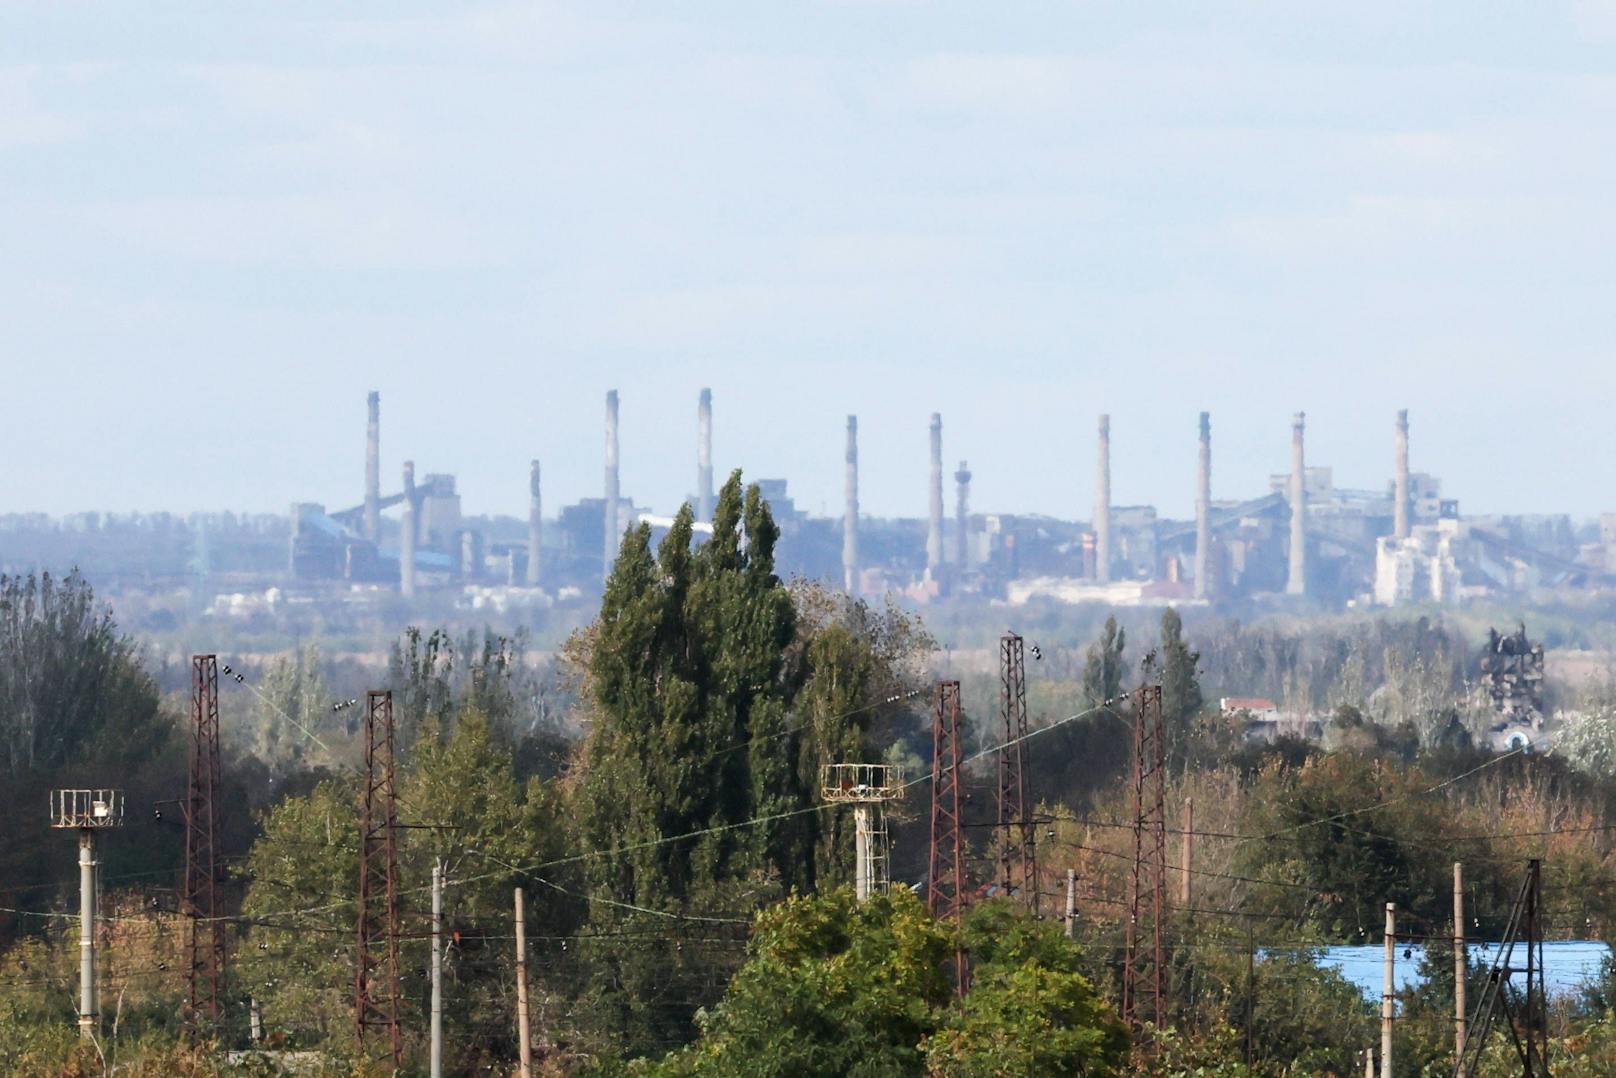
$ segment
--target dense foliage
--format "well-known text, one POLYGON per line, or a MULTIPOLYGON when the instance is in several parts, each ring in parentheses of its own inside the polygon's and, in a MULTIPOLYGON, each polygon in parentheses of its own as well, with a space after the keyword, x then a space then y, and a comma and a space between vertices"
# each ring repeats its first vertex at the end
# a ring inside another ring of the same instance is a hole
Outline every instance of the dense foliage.
MULTIPOLYGON (((171 894, 181 830, 154 810, 184 792, 185 668, 148 665, 80 580, 0 580, 0 774, 26 804, 55 784, 116 783, 130 792, 130 819, 103 868, 103 1039, 84 1046, 71 1028, 76 957, 69 844, 36 825, 0 830, 0 904, 11 910, 0 955, 0 1071, 73 1075, 267 1073, 297 1052, 306 1073, 367 1074, 354 1037, 358 709, 332 706, 375 685, 392 689, 398 726, 401 1011, 408 1071, 425 1066, 428 879, 435 861, 446 866, 446 1027, 450 1074, 506 1070, 515 1056, 512 890, 526 894, 530 1011, 541 1072, 670 1075, 1342 1075, 1362 1073, 1361 1049, 1376 1042, 1375 1002, 1317 959, 1325 945, 1378 942, 1385 902, 1395 902, 1425 979, 1399 995, 1398 1073, 1442 1073, 1450 1064, 1452 972, 1446 957, 1452 861, 1465 861, 1471 935, 1503 932, 1527 857, 1542 859, 1550 938, 1616 936, 1616 787, 1606 740, 1616 689, 1550 687, 1576 704, 1551 755, 1491 752, 1464 673, 1472 658, 1457 628, 1436 621, 1257 626, 1111 615, 1089 640, 1044 641, 1028 651, 1034 735, 1024 748, 1038 809, 1042 893, 993 897, 998 677, 957 654, 971 721, 964 819, 972 900, 962 924, 933 920, 924 909, 932 664, 949 662, 914 615, 776 576, 777 528, 765 501, 735 474, 723 488, 709 539, 681 512, 658 545, 644 526, 626 534, 597 620, 555 660, 531 655, 522 639, 408 630, 373 667, 325 657, 316 645, 251 664, 227 701, 225 835, 234 962, 218 1045, 183 1043, 183 918, 171 894), (1161 682, 1169 752, 1164 791, 1169 856, 1163 1024, 1128 1037, 1117 1015, 1134 841, 1129 692, 1146 680, 1161 682), (915 786, 890 812, 892 891, 859 905, 848 890, 853 839, 848 814, 819 800, 820 768, 850 761, 903 764, 915 786), (1257 728, 1209 702, 1222 695, 1270 695, 1283 710, 1327 720, 1311 741, 1303 721, 1257 728), (1068 869, 1077 895, 1070 940, 1055 916, 1068 869), (227 1066, 218 1048, 247 1049, 256 1019, 260 1053, 227 1066), (956 948, 970 957, 968 992, 952 983, 956 948)), ((1555 1001, 1548 1020, 1555 1074, 1608 1074, 1616 1063, 1616 975, 1555 1001)), ((1511 1073, 1502 1040, 1491 1048, 1476 1078, 1511 1073)))

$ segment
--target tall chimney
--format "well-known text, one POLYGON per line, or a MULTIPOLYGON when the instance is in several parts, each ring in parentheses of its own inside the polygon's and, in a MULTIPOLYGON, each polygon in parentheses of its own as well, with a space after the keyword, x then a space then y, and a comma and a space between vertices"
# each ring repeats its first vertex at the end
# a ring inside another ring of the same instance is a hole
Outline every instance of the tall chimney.
POLYGON ((1099 443, 1098 450, 1096 506, 1094 516, 1095 550, 1095 582, 1102 584, 1110 583, 1111 557, 1111 501, 1109 461, 1110 457, 1110 423, 1108 414, 1101 414, 1098 424, 1099 443))
POLYGON ((942 421, 939 413, 932 413, 930 424, 929 523, 926 543, 927 571, 934 574, 941 566, 943 559, 942 524, 943 514, 942 421))
POLYGON ((698 432, 697 519, 707 521, 711 519, 714 507, 712 456, 712 394, 710 388, 703 388, 700 392, 698 410, 698 432))
POLYGON ((968 554, 969 486, 972 476, 966 461, 962 460, 954 476, 956 483, 956 513, 955 562, 961 572, 967 568, 968 554))
POLYGON ((367 398, 368 411, 364 508, 364 527, 366 537, 374 543, 380 540, 380 503, 379 424, 379 392, 371 391, 367 398))
POLYGON ((1290 552, 1288 570, 1287 595, 1306 595, 1306 506, 1304 444, 1305 413, 1298 412, 1293 417, 1292 462, 1290 484, 1290 552))
POLYGON ((605 427, 605 482, 603 512, 604 536, 603 581, 608 578, 621 542, 621 533, 618 520, 619 499, 618 394, 616 389, 608 391, 606 398, 605 427))
POLYGON ((404 506, 400 532, 400 591, 405 598, 412 598, 416 592, 415 565, 418 520, 413 461, 405 461, 403 465, 404 506))
POLYGON ((857 594, 859 569, 858 564, 857 534, 859 509, 858 486, 858 466, 857 417, 851 414, 847 417, 845 461, 845 511, 843 527, 843 543, 842 558, 845 590, 851 595, 857 594))
POLYGON ((1399 539, 1406 539, 1410 536, 1411 522, 1410 483, 1409 474, 1408 411, 1404 409, 1397 412, 1395 443, 1394 518, 1394 536, 1399 539))
POLYGON ((530 506, 528 524, 528 556, 526 574, 526 585, 535 588, 540 586, 542 510, 541 501, 541 468, 538 459, 530 462, 530 506))
POLYGON ((1210 521, 1211 435, 1209 413, 1201 412, 1199 418, 1199 453, 1197 475, 1196 516, 1196 547, 1194 565, 1194 594, 1197 599, 1208 599, 1211 595, 1209 571, 1210 563, 1210 521))

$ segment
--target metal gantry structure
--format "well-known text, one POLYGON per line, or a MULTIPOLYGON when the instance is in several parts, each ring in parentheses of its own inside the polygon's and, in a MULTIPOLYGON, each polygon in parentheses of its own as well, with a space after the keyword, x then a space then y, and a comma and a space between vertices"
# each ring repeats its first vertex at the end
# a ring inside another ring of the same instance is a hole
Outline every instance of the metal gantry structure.
POLYGON ((821 772, 821 796, 827 803, 844 803, 852 805, 855 819, 855 879, 856 897, 861 904, 875 894, 885 893, 888 888, 888 835, 884 807, 887 802, 902 798, 904 786, 904 772, 898 765, 841 763, 824 765, 821 772))
POLYGON ((193 1037, 202 1037, 218 1030, 225 1003, 227 955, 227 934, 221 906, 218 796, 221 782, 217 657, 211 654, 192 656, 192 718, 187 795, 184 803, 185 859, 182 910, 187 919, 188 970, 187 1024, 193 1037))
POLYGON ((1134 747, 1132 775, 1134 853, 1128 883, 1122 994, 1123 1019, 1138 1033, 1148 1020, 1160 1029, 1167 1017, 1166 968, 1164 948, 1167 862, 1165 792, 1165 745, 1160 684, 1142 686, 1134 692, 1134 747))
POLYGON ((1000 885, 1005 896, 1017 895, 1034 915, 1038 913, 1040 888, 1036 850, 1036 825, 1033 815, 1034 804, 1024 764, 1023 743, 1029 734, 1025 677, 1025 652, 1023 638, 1012 632, 1001 637, 1000 658, 1002 748, 998 755, 997 823, 1001 840, 999 863, 1000 885))
MULTIPOLYGON (((927 899, 931 914, 938 919, 961 920, 966 899, 961 820, 961 725, 960 682, 946 679, 937 683, 933 720, 934 748, 932 764, 932 801, 927 899)), ((964 951, 956 950, 956 988, 963 995, 968 985, 968 970, 964 951)))
POLYGON ((1504 1028, 1521 1064, 1523 1078, 1547 1078, 1547 1016, 1543 939, 1541 861, 1532 858, 1514 904, 1505 931, 1469 1021, 1462 1054, 1454 1067, 1456 1075, 1476 1074, 1494 1023, 1502 1012, 1504 1028), (1515 966, 1517 945, 1525 945, 1525 966, 1515 966), (1524 974, 1524 986, 1516 986, 1511 979, 1514 974, 1524 974))
POLYGON ((99 994, 98 990, 95 928, 98 917, 99 871, 96 834, 100 831, 121 826, 124 821, 124 796, 122 791, 113 789, 60 789, 52 791, 50 799, 51 826, 56 829, 75 830, 78 835, 80 878, 80 914, 79 918, 80 986, 78 1025, 81 1039, 95 1041, 99 1028, 99 994))
POLYGON ((397 822, 392 696, 388 691, 370 691, 367 696, 364 757, 365 774, 360 811, 361 858, 358 897, 358 930, 354 1004, 356 1036, 362 1053, 382 1054, 366 1038, 373 1033, 385 1037, 385 1049, 395 1067, 402 1065, 403 1056, 399 1012, 400 999, 397 822))

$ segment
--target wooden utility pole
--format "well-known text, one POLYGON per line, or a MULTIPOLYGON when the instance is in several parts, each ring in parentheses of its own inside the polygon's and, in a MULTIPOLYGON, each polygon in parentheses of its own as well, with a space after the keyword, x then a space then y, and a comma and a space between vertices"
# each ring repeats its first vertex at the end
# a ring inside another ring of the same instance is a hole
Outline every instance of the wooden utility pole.
POLYGON ((1192 894, 1191 881, 1191 850, 1193 823, 1193 798, 1186 797, 1184 803, 1184 813, 1181 840, 1181 860, 1180 907, 1187 910, 1190 906, 1192 894))
POLYGON ((1384 939, 1384 962, 1381 1034, 1381 1078, 1393 1078, 1392 1063, 1392 1049, 1394 1013, 1395 927, 1395 903, 1387 903, 1384 939))
POLYGON ((1074 869, 1067 869, 1065 916, 1065 934, 1068 939, 1075 939, 1076 907, 1076 874, 1074 869))
POLYGON ((1466 984, 1468 968, 1464 928, 1464 909, 1462 863, 1456 861, 1453 865, 1453 931, 1455 990, 1455 1078, 1465 1078, 1464 1053, 1466 1034, 1466 984))
POLYGON ((517 1022, 519 1042, 520 1078, 531 1078, 531 1050, 528 1005, 524 896, 522 888, 516 888, 514 897, 516 949, 517 1007, 517 1022))

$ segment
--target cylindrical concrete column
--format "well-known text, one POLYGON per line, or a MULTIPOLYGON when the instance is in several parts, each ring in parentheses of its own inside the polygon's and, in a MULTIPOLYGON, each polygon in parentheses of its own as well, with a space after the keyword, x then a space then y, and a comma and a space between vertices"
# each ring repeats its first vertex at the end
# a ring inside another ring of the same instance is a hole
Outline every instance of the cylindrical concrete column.
POLYGON ((714 506, 712 454, 712 394, 710 388, 703 388, 700 392, 698 408, 697 487, 698 504, 696 508, 698 519, 702 521, 710 521, 714 506))
POLYGON ((83 828, 79 830, 80 906, 80 995, 78 1025, 82 1039, 93 1040, 96 1032, 98 1010, 97 1001, 95 946, 94 933, 96 910, 96 880, 95 835, 93 829, 83 828))
POLYGON ((415 555, 419 528, 413 462, 407 460, 403 466, 404 495, 400 542, 400 592, 405 598, 414 597, 416 590, 416 572, 415 555))
POLYGON ((1387 903, 1385 908, 1386 916, 1384 938, 1384 961, 1381 1023, 1382 1027, 1381 1050, 1381 1078, 1393 1078, 1393 1041, 1395 993, 1395 903, 1387 903))
POLYGON ((1211 598, 1210 565, 1210 501, 1211 441, 1209 413, 1201 412, 1199 418, 1199 452, 1197 474, 1196 517, 1196 547, 1194 563, 1194 595, 1200 599, 1211 598))
POLYGON ((616 554, 621 544, 621 532, 618 519, 619 499, 618 393, 615 389, 607 392, 605 418, 605 476, 603 514, 604 538, 603 565, 603 581, 609 577, 616 554))
POLYGON ((943 514, 942 423, 940 414, 933 412, 930 423, 930 451, 929 512, 926 548, 926 565, 928 572, 935 573, 941 566, 943 559, 942 524, 943 514))
POLYGON ((1408 413, 1406 409, 1397 413, 1395 440, 1394 504, 1394 536, 1399 539, 1406 539, 1410 536, 1411 516, 1409 463, 1409 442, 1408 413))
POLYGON ((379 392, 371 391, 367 397, 368 419, 367 428, 364 518, 365 536, 373 542, 380 541, 380 473, 379 450, 379 392))
POLYGON ((1098 423, 1098 448, 1096 502, 1094 516, 1095 550, 1095 582, 1102 584, 1109 583, 1111 578, 1111 524, 1110 515, 1111 501, 1110 478, 1110 423, 1108 414, 1101 414, 1098 423))
POLYGON ((857 416, 848 415, 846 429, 845 470, 845 510, 844 515, 842 560, 845 590, 850 594, 856 594, 858 589, 858 552, 857 535, 859 510, 858 471, 857 416))
POLYGON ((1290 524, 1290 545, 1286 594, 1306 595, 1306 504, 1304 442, 1305 413, 1297 412, 1293 419, 1293 428, 1289 501, 1291 513, 1290 524))
POLYGON ((528 587, 538 588, 541 582, 541 548, 542 526, 541 477, 540 460, 531 460, 530 465, 530 506, 528 522, 528 557, 526 573, 526 583, 528 587))
POLYGON ((972 474, 968 469, 967 462, 962 460, 954 476, 956 483, 956 514, 955 554, 954 560, 959 571, 963 572, 968 566, 969 491, 972 474))
POLYGON ((861 903, 867 901, 872 893, 874 876, 872 821, 873 806, 868 802, 854 802, 856 850, 856 898, 861 903))

